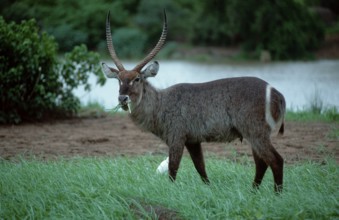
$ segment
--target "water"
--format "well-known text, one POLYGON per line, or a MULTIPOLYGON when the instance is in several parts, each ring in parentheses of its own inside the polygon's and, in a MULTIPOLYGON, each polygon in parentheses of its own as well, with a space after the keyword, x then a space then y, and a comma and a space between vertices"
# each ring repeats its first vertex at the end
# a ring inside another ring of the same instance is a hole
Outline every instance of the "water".
MULTIPOLYGON (((281 62, 262 64, 264 63, 234 64, 204 64, 176 61, 160 61, 160 69, 156 78, 149 78, 149 81, 156 87, 161 89, 179 83, 187 82, 190 83, 204 82, 228 77, 251 76, 258 77, 266 81, 281 92, 285 96, 287 107, 292 110, 301 110, 308 107, 314 99, 320 99, 323 103, 324 108, 334 106, 339 108, 339 61, 321 60, 323 61, 305 62, 281 62)), ((117 79, 108 79, 104 87, 96 86, 94 77, 90 77, 90 82, 92 85, 92 91, 88 93, 81 88, 77 89, 75 93, 81 100, 83 104, 89 101, 97 101, 105 106, 106 109, 111 109, 119 103, 117 101, 119 88, 117 79)), ((137 63, 123 62, 126 69, 132 69, 137 63)), ((107 62, 108 65, 114 66, 112 62, 107 62)))

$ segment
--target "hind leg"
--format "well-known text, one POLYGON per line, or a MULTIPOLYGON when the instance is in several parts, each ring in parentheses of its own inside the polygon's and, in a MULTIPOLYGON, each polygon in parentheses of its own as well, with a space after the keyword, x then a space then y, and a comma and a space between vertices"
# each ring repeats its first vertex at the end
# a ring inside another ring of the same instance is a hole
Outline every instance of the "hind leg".
POLYGON ((195 167, 201 178, 204 182, 204 183, 208 184, 209 182, 205 168, 205 166, 202 149, 200 143, 185 143, 186 147, 189 152, 195 167))
POLYGON ((265 161, 260 158, 256 152, 252 149, 252 151, 256 167, 256 171, 254 180, 252 186, 253 184, 253 188, 258 188, 261 183, 265 173, 268 167, 268 166, 265 161))
POLYGON ((277 193, 281 192, 283 188, 283 164, 284 162, 282 157, 281 156, 272 146, 271 151, 272 155, 273 154, 275 159, 271 162, 270 161, 269 165, 272 170, 274 178, 275 184, 274 188, 277 193))
POLYGON ((253 155, 255 160, 256 166, 256 174, 254 182, 254 184, 259 183, 259 185, 265 173, 264 170, 265 167, 264 162, 266 165, 266 170, 268 165, 271 169, 273 174, 275 184, 273 189, 277 192, 281 192, 283 187, 283 163, 284 163, 283 159, 277 151, 276 151, 271 143, 270 139, 269 138, 265 140, 256 140, 251 142, 254 154, 253 155))

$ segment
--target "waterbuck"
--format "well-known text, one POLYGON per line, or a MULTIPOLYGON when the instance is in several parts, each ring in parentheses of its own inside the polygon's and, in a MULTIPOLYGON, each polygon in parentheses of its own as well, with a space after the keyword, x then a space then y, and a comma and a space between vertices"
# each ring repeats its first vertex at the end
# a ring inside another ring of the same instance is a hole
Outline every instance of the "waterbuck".
POLYGON ((151 132, 163 140, 169 146, 169 157, 168 168, 170 180, 175 181, 185 145, 189 153, 196 169, 205 183, 210 183, 206 173, 201 142, 229 142, 238 138, 245 138, 251 144, 256 170, 253 187, 259 186, 268 167, 272 169, 275 184, 274 189, 278 192, 282 190, 283 176, 283 159, 271 144, 270 135, 275 128, 280 128, 278 133, 283 133, 284 125, 285 101, 283 95, 260 78, 250 77, 227 78, 204 83, 191 84, 187 83, 178 84, 162 90, 157 89, 148 82, 146 78, 156 76, 160 65, 155 61, 143 70, 143 67, 151 61, 164 45, 167 33, 167 22, 165 12, 162 34, 156 45, 144 59, 131 70, 126 70, 117 56, 112 41, 110 26, 110 13, 108 13, 106 23, 106 34, 108 49, 117 69, 102 63, 102 70, 108 78, 115 78, 119 80, 119 94, 118 98, 120 106, 126 111, 130 112, 130 116, 133 122, 144 130, 151 132))

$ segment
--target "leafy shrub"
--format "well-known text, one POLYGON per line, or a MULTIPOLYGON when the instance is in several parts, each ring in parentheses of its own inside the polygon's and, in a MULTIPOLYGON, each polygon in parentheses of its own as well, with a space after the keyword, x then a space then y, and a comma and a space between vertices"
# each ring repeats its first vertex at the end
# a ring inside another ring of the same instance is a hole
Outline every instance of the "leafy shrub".
POLYGON ((169 0, 155 1, 144 0, 140 0, 137 8, 137 12, 133 19, 134 21, 141 29, 146 31, 147 37, 146 49, 153 47, 158 40, 160 36, 163 22, 163 12, 164 8, 166 11, 169 29, 167 38, 170 40, 173 40, 177 42, 190 42, 195 34, 193 30, 193 25, 196 19, 196 11, 197 7, 200 7, 201 3, 193 0, 179 0, 173 1, 169 0))
MULTIPOLYGON (((194 25, 194 31, 193 42, 197 44, 204 45, 225 46, 230 43, 230 39, 234 34, 228 34, 231 30, 228 18, 228 12, 227 10, 229 2, 228 0, 218 0, 214 1, 201 1, 201 8, 198 13, 196 21, 194 25)), ((233 11, 236 13, 241 13, 241 11, 233 11)), ((244 0, 239 2, 245 2, 244 0)))
POLYGON ((250 0, 245 2, 233 0, 228 7, 230 22, 234 25, 235 31, 244 41, 243 45, 246 50, 255 50, 257 51, 266 50, 270 51, 274 59, 280 60, 293 59, 308 57, 310 52, 318 47, 324 38, 324 29, 319 21, 303 6, 297 3, 293 0, 277 1, 264 1, 250 0))
POLYGON ((112 1, 104 0, 99 0, 95 1, 89 0, 50 0, 46 1, 42 0, 22 0, 18 1, 0 1, 0 14, 8 21, 14 21, 18 22, 32 18, 36 19, 38 23, 47 33, 55 36, 56 40, 60 47, 58 48, 63 52, 69 52, 76 44, 85 43, 90 50, 97 49, 98 44, 105 39, 105 22, 106 14, 110 9, 112 17, 111 21, 113 28, 126 27, 132 18, 130 11, 135 11, 138 0, 116 0, 112 1))
POLYGON ((55 27, 50 28, 46 28, 46 32, 54 36, 56 41, 58 42, 59 48, 62 51, 71 51, 74 46, 78 45, 87 41, 88 37, 88 35, 82 31, 78 30, 75 29, 75 28, 68 24, 62 24, 62 25, 55 27))
POLYGON ((57 56, 57 45, 52 37, 44 33, 39 33, 35 20, 24 21, 20 24, 10 23, 6 23, 2 17, 0 17, 0 106, 0 123, 18 123, 23 120, 32 120, 39 119, 50 116, 63 115, 61 116, 69 115, 77 111, 80 105, 78 98, 72 94, 72 90, 80 85, 84 85, 86 89, 90 89, 87 79, 90 71, 99 77, 98 83, 103 84, 106 80, 100 71, 98 54, 88 52, 85 46, 76 47, 72 52, 68 53, 62 61, 58 61, 57 56))
MULTIPOLYGON (((141 40, 145 41, 143 47, 143 54, 147 53, 148 49, 153 47, 159 38, 162 21, 162 10, 166 9, 169 27, 168 40, 184 43, 207 46, 219 46, 242 45, 245 51, 255 52, 259 54, 261 50, 269 50, 274 59, 297 59, 307 57, 322 42, 324 31, 318 20, 311 15, 307 7, 309 5, 319 4, 331 8, 336 14, 338 10, 338 0, 274 0, 270 1, 256 0, 241 1, 237 0, 216 0, 210 1, 178 0, 174 1, 166 0, 159 1, 137 0, 116 0, 112 1, 104 0, 93 1, 89 0, 56 0, 52 1, 32 0, 23 0, 19 1, 0 1, 0 14, 4 16, 6 20, 19 21, 30 18, 35 18, 41 27, 50 34, 54 34, 62 52, 68 51, 79 43, 84 43, 92 50, 104 49, 106 53, 105 40, 105 18, 107 11, 111 10, 111 21, 114 33, 120 28, 115 44, 119 44, 124 38, 121 34, 128 34, 127 38, 135 38, 137 34, 141 34, 141 40)), ((130 58, 133 45, 119 55, 122 58, 130 58), (128 57, 123 57, 125 52, 128 57)), ((139 50, 139 46, 135 47, 139 50)))
POLYGON ((210 45, 223 46, 233 44, 238 44, 242 45, 245 51, 258 52, 265 50, 270 51, 273 58, 277 60, 296 59, 308 57, 310 52, 318 47, 324 38, 324 29, 319 21, 310 13, 306 7, 298 3, 293 0, 275 1, 249 0, 245 1, 233 0, 219 0, 215 1, 206 1, 202 3, 203 7, 198 17, 195 28, 194 42, 204 45, 210 45))
POLYGON ((97 77, 97 84, 104 85, 106 81, 105 77, 101 71, 99 64, 99 54, 93 52, 89 52, 84 44, 80 46, 76 46, 71 52, 65 54, 64 59, 61 60, 58 65, 57 72, 61 78, 60 80, 63 84, 62 91, 59 95, 59 99, 56 100, 59 108, 60 108, 65 112, 76 112, 80 106, 78 98, 73 95, 71 92, 79 86, 84 86, 85 91, 90 91, 91 89, 90 85, 88 81, 91 72, 97 77))
POLYGON ((137 29, 127 28, 120 28, 115 31, 112 37, 114 41, 114 47, 115 47, 119 57, 129 58, 133 58, 142 56, 145 48, 144 48, 147 38, 147 36, 142 32, 137 29))

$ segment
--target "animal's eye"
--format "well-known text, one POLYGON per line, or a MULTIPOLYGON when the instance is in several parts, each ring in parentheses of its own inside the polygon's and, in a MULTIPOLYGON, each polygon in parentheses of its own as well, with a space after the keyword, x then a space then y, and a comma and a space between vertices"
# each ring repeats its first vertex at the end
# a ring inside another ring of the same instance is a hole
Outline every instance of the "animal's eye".
POLYGON ((139 82, 140 80, 140 76, 136 77, 134 80, 135 82, 139 82))

